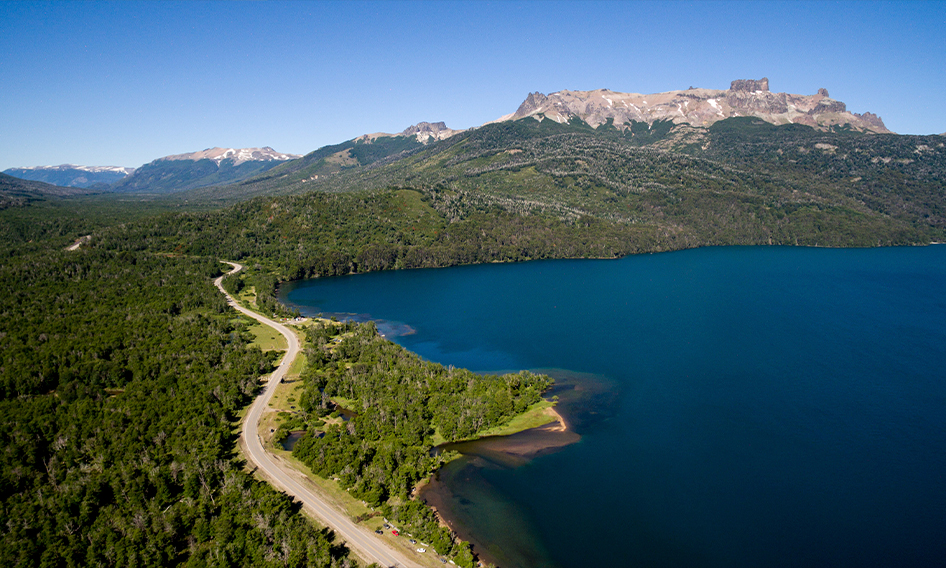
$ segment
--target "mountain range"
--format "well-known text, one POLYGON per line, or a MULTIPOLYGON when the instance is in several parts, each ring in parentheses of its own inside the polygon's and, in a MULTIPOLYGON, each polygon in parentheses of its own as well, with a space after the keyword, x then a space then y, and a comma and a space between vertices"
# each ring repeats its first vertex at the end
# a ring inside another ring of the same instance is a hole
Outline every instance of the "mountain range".
MULTIPOLYGON (((859 114, 848 111, 844 103, 831 98, 824 87, 812 96, 770 92, 768 77, 757 80, 733 80, 728 90, 694 88, 651 94, 620 93, 604 89, 589 91, 560 91, 546 95, 538 92, 530 93, 516 111, 484 125, 530 118, 566 123, 576 119, 594 128, 608 124, 623 131, 637 123, 649 125, 670 120, 674 124, 705 128, 727 118, 751 116, 773 124, 802 124, 821 130, 844 127, 863 132, 890 133, 881 118, 869 112, 859 114)), ((261 174, 279 165, 303 157, 277 152, 270 147, 237 149, 214 147, 202 151, 162 157, 138 168, 65 165, 7 169, 4 173, 16 177, 63 186, 104 189, 104 183, 110 191, 145 193, 172 193, 196 188, 237 183, 261 174)), ((312 180, 354 165, 365 166, 389 155, 381 146, 398 152, 443 140, 467 131, 448 128, 444 122, 421 122, 395 134, 381 133, 365 134, 341 145, 326 146, 337 150, 323 157, 322 149, 312 152, 325 160, 319 167, 311 167, 311 160, 290 170, 306 169, 312 180), (348 151, 358 144, 377 144, 370 152, 348 151)))
POLYGON ((69 164, 54 166, 44 166, 21 168, 9 168, 2 173, 25 180, 37 181, 59 186, 85 188, 94 187, 103 188, 126 177, 134 172, 135 168, 111 166, 85 166, 69 164))
POLYGON ((585 218, 658 230, 676 247, 702 244, 799 242, 797 235, 819 234, 817 227, 833 227, 832 244, 868 244, 872 233, 878 242, 899 243, 946 239, 946 152, 943 136, 905 136, 891 133, 876 115, 852 113, 823 88, 811 96, 770 92, 768 80, 734 80, 728 90, 694 89, 643 95, 600 90, 529 94, 516 111, 474 129, 454 130, 442 122, 422 122, 395 134, 371 133, 300 156, 279 153, 269 148, 237 149, 215 148, 157 159, 110 186, 110 191, 173 195, 177 198, 225 205, 256 197, 405 187, 436 193, 447 219, 460 219, 472 211, 501 210, 520 215, 549 215, 572 222, 585 218))
POLYGON ((216 147, 197 152, 174 155, 163 157, 137 168, 133 174, 115 183, 110 187, 111 191, 126 193, 173 193, 201 187, 235 183, 266 171, 286 161, 296 159, 301 156, 279 153, 269 147, 236 149, 216 147))

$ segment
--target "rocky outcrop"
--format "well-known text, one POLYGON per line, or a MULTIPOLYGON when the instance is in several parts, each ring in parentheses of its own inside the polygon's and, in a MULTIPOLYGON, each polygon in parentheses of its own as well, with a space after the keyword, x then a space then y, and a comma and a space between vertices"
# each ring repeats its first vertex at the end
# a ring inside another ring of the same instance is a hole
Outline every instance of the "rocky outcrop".
POLYGON ((530 93, 514 113, 498 120, 515 120, 530 117, 540 120, 548 119, 562 123, 576 117, 595 128, 610 121, 618 128, 626 128, 632 121, 652 124, 660 119, 704 127, 730 117, 753 116, 774 124, 798 123, 824 129, 834 126, 847 125, 857 130, 875 132, 889 132, 878 117, 870 113, 859 114, 848 112, 844 103, 830 98, 826 89, 822 88, 815 95, 801 95, 770 91, 768 77, 757 80, 743 79, 732 81, 728 90, 690 88, 685 90, 651 94, 621 93, 603 89, 592 91, 561 91, 547 95, 538 92, 530 93))
POLYGON ((760 80, 735 80, 731 82, 730 91, 739 91, 750 92, 761 91, 765 92, 769 91, 769 82, 768 78, 763 78, 760 80))
POLYGON ((437 123, 422 122, 409 127, 400 133, 401 136, 416 136, 418 141, 426 143, 428 139, 440 140, 448 138, 461 131, 451 129, 446 126, 445 122, 435 122, 437 123))
POLYGON ((873 113, 869 112, 865 112, 861 114, 853 113, 855 117, 859 117, 863 121, 874 126, 879 131, 888 131, 883 122, 881 118, 877 115, 873 113))
POLYGON ((821 114, 832 113, 846 113, 846 107, 845 103, 828 98, 822 98, 816 105, 815 107, 808 111, 808 114, 814 116, 821 114))

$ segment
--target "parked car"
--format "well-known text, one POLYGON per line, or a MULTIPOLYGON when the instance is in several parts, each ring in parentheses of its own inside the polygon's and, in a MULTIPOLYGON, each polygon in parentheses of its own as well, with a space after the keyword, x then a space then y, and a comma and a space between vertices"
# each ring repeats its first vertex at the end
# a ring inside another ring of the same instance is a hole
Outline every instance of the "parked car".
POLYGON ((422 548, 416 548, 417 552, 421 553, 425 553, 426 551, 426 549, 422 548))
POLYGON ((394 536, 399 536, 399 532, 397 530, 393 530, 391 531, 394 536))

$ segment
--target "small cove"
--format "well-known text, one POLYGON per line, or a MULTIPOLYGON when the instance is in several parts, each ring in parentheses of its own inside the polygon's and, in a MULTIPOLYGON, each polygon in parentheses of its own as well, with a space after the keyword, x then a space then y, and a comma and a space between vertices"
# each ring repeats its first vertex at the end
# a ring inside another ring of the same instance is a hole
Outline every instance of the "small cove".
POLYGON ((488 547, 504 534, 521 535, 503 566, 584 566, 596 564, 656 566, 932 565, 946 553, 946 491, 939 476, 946 466, 946 382, 944 378, 946 247, 850 250, 736 247, 703 249, 609 261, 553 261, 369 274, 294 283, 282 287, 280 299, 306 313, 358 314, 376 320, 389 337, 430 360, 484 372, 505 369, 569 369, 556 378, 567 384, 568 373, 579 373, 608 385, 564 412, 581 441, 517 465, 493 463, 472 451, 440 472, 442 506, 488 547))

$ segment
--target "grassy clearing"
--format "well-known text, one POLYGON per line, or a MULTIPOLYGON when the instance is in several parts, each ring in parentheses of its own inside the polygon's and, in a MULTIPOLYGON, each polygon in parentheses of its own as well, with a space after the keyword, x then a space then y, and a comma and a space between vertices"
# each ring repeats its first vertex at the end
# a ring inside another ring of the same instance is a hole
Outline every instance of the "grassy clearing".
MULTIPOLYGON (((522 414, 515 417, 505 424, 481 432, 468 440, 473 440, 489 436, 506 436, 530 429, 545 425, 558 420, 556 416, 547 410, 555 407, 555 402, 544 399, 532 405, 522 414)), ((437 429, 432 438, 432 444, 437 447, 447 441, 437 429)))
POLYGON ((507 423, 485 431, 479 434, 479 437, 492 436, 504 436, 514 434, 529 429, 541 426, 558 420, 552 413, 547 412, 547 409, 555 407, 553 401, 543 400, 530 406, 526 412, 515 417, 507 423))
POLYGON ((247 327, 248 331, 254 335, 254 340, 250 345, 259 347, 263 351, 285 351, 288 347, 286 339, 276 330, 268 326, 259 323, 254 320, 253 324, 247 327))
POLYGON ((243 289, 237 294, 236 299, 243 306, 256 311, 257 309, 257 297, 255 287, 251 286, 243 289))
POLYGON ((292 406, 296 406, 298 400, 304 389, 304 383, 301 379, 297 378, 285 378, 277 387, 268 405, 271 410, 278 411, 291 412, 295 410, 292 406))

